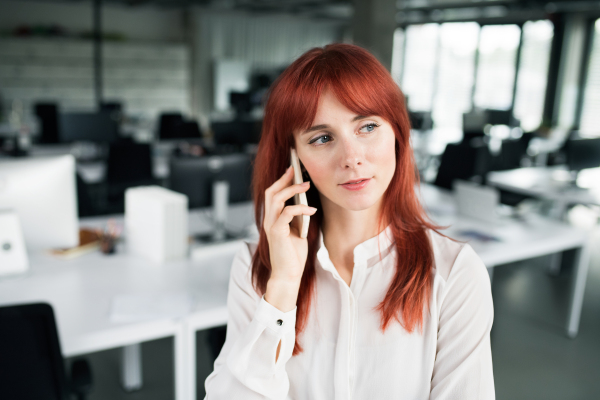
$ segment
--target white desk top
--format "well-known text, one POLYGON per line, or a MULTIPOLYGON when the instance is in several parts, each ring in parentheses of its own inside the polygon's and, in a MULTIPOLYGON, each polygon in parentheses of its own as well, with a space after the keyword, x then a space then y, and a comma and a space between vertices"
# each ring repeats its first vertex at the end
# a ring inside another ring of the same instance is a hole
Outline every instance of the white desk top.
POLYGON ((556 220, 535 215, 528 215, 522 220, 512 219, 500 219, 497 224, 490 224, 465 217, 457 214, 455 201, 451 192, 424 183, 421 187, 421 198, 425 200, 427 210, 434 222, 443 226, 450 226, 450 228, 441 232, 455 239, 468 241, 486 265, 490 267, 539 256, 581 246, 586 242, 588 235, 585 231, 556 220), (465 235, 464 231, 473 231, 495 237, 500 241, 488 241, 470 240, 469 236, 465 235))
POLYGON ((109 313, 114 296, 127 294, 152 295, 166 295, 176 293, 189 293, 195 298, 193 313, 200 317, 206 310, 210 319, 217 310, 222 316, 219 325, 226 322, 226 301, 229 270, 236 250, 227 249, 220 254, 209 254, 202 260, 187 260, 157 265, 137 257, 130 256, 123 252, 108 256, 95 252, 73 260, 60 260, 44 254, 32 255, 30 259, 31 271, 24 277, 0 280, 0 305, 40 301, 49 302, 54 307, 61 340, 63 353, 68 356, 91 352, 173 335, 177 327, 177 321, 169 318, 158 319, 145 322, 111 322, 109 313))
POLYGON ((489 184, 502 189, 522 194, 556 200, 569 204, 589 204, 600 205, 600 168, 583 170, 579 173, 576 186, 568 182, 569 173, 564 166, 555 167, 540 167, 520 168, 512 170, 491 172, 486 176, 489 184))
MULTIPOLYGON (((0 280, 0 304, 4 305, 39 301, 44 301, 53 305, 56 314, 64 355, 71 356, 137 343, 174 334, 180 321, 168 318, 159 318, 145 322, 111 322, 109 314, 113 296, 128 294, 163 295, 175 293, 189 293, 195 297, 194 309, 185 321, 199 329, 223 325, 227 320, 226 302, 230 267, 239 243, 228 246, 208 246, 204 252, 195 252, 195 259, 157 265, 140 258, 128 255, 122 248, 115 255, 105 256, 98 252, 85 255, 73 260, 60 260, 44 254, 30 255, 31 269, 27 275, 17 278, 0 280)), ((433 219, 440 224, 455 224, 445 233, 460 240, 460 232, 465 229, 471 229, 497 236, 502 241, 485 243, 474 241, 469 242, 488 267, 550 253, 582 245, 587 237, 586 233, 559 222, 535 216, 525 221, 510 220, 493 227, 460 217, 455 214, 452 196, 447 192, 428 185, 423 185, 421 192, 427 203, 433 219)), ((236 212, 249 214, 247 220, 252 220, 251 207, 240 207, 236 212)))

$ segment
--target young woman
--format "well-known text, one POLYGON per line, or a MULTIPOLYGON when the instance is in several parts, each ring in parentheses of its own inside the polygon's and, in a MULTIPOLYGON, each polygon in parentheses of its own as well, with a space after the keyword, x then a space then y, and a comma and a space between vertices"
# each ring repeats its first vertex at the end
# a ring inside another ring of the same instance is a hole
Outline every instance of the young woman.
POLYGON ((437 399, 482 400, 495 398, 489 334, 494 317, 489 278, 485 266, 469 245, 457 243, 439 234, 427 218, 415 193, 416 176, 409 140, 410 126, 403 95, 383 66, 370 53, 354 45, 335 44, 309 50, 284 71, 269 93, 254 172, 255 219, 260 232, 259 243, 249 243, 237 255, 232 265, 228 298, 229 318, 225 343, 205 384, 208 399, 314 399, 437 399), (306 184, 293 185, 289 148, 296 148, 306 184), (301 238, 293 216, 311 215, 308 238, 301 238), (309 207, 292 203, 293 194, 307 192, 309 207))

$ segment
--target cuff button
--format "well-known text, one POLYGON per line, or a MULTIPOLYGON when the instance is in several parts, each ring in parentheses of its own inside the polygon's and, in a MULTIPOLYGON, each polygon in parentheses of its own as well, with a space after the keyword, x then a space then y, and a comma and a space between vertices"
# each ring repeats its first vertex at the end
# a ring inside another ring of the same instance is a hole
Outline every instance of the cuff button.
POLYGON ((279 320, 278 318, 277 323, 280 327, 283 323, 284 322, 280 319, 279 320))

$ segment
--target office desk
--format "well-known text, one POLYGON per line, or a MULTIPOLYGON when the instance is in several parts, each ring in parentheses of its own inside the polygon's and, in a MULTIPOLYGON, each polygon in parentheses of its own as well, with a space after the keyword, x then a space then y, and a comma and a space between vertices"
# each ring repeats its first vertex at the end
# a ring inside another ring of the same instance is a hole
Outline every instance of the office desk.
MULTIPOLYGON (((230 268, 234 256, 242 242, 238 241, 218 245, 198 247, 194 250, 194 258, 157 265, 140 257, 127 254, 126 245, 120 245, 116 254, 107 256, 95 252, 70 260, 62 260, 43 253, 29 255, 31 267, 27 274, 17 277, 0 279, 0 305, 40 302, 46 302, 52 305, 55 313, 63 355, 69 357, 113 348, 124 347, 123 379, 126 387, 132 388, 141 385, 141 361, 138 343, 165 337, 174 337, 175 399, 193 399, 187 391, 192 386, 195 394, 195 377, 185 369, 195 368, 195 359, 190 357, 187 317, 197 330, 224 325, 227 320, 226 302, 230 268), (111 303, 116 295, 167 295, 175 293, 188 293, 194 297, 194 305, 190 313, 185 318, 155 318, 145 321, 113 322, 110 317, 111 303)), ((239 229, 252 222, 252 203, 243 203, 231 207, 229 229, 239 229)), ((189 221, 190 233, 205 233, 209 228, 204 210, 191 213, 189 221)), ((88 227, 101 227, 107 222, 105 217, 83 219, 80 225, 88 227)))
MULTIPOLYGON (((230 246, 217 253, 213 248, 202 260, 187 260, 156 265, 143 259, 121 252, 111 256, 105 256, 97 252, 72 260, 58 260, 48 255, 40 254, 30 256, 31 270, 25 277, 0 281, 0 305, 43 301, 51 304, 55 311, 63 355, 74 356, 107 349, 138 344, 142 342, 170 336, 174 336, 175 398, 180 399, 189 398, 184 394, 187 386, 183 378, 189 375, 184 372, 186 361, 188 357, 182 320, 169 318, 159 318, 137 322, 112 322, 110 318, 111 303, 114 296, 126 294, 143 295, 166 295, 176 293, 188 293, 194 296, 194 307, 191 314, 204 328, 226 324, 226 300, 229 271, 236 249, 230 246)), ((125 368, 136 368, 136 359, 130 359, 125 368)))
POLYGON ((573 338, 577 335, 590 257, 588 238, 588 233, 584 230, 569 225, 557 220, 540 216, 535 214, 530 215, 521 220, 511 219, 504 219, 493 225, 461 216, 457 213, 455 202, 450 192, 431 185, 425 184, 421 186, 421 198, 435 223, 451 227, 441 232, 453 238, 467 241, 481 258, 492 275, 494 268, 500 265, 573 249, 577 251, 573 283, 571 291, 571 301, 566 326, 566 332, 569 337, 573 338), (473 231, 480 232, 499 239, 498 241, 489 241, 469 240, 469 236, 465 235, 465 231, 473 231))
POLYGON ((512 170, 492 172, 488 173, 487 178, 488 184, 504 190, 549 200, 555 202, 554 217, 563 217, 568 207, 575 204, 600 205, 600 168, 582 170, 579 174, 575 185, 569 182, 569 172, 563 165, 553 167, 540 167, 520 168, 512 170))
MULTIPOLYGON (((222 246, 210 246, 195 252, 196 258, 157 265, 126 253, 125 247, 112 257, 94 253, 69 261, 59 260, 43 254, 31 255, 31 271, 23 277, 0 280, 0 305, 44 301, 52 304, 55 311, 64 355, 71 356, 117 347, 134 348, 141 342, 168 336, 174 336, 175 380, 175 399, 196 399, 195 334, 197 330, 224 325, 227 321, 227 291, 231 262, 240 242, 222 246), (156 295, 182 292, 194 294, 195 302, 192 311, 183 318, 158 318, 141 322, 111 322, 109 315, 111 300, 118 294, 149 294, 156 295)), ((458 216, 450 193, 429 185, 423 185, 420 193, 432 217, 438 224, 453 224, 444 233, 461 240, 463 229, 474 229, 499 237, 502 241, 485 243, 474 241, 469 242, 490 269, 502 264, 573 248, 581 249, 577 265, 566 332, 571 338, 577 334, 589 259, 586 243, 586 233, 558 221, 533 216, 525 221, 510 220, 493 227, 458 216)), ((232 210, 231 222, 244 224, 252 220, 251 207, 245 205, 232 210)), ((134 351, 128 358, 125 352, 125 369, 135 368, 139 361, 134 351)), ((190 221, 191 230, 200 230, 205 224, 199 216, 191 216, 190 221)), ((96 218, 82 221, 85 226, 103 224, 106 219, 96 218)))

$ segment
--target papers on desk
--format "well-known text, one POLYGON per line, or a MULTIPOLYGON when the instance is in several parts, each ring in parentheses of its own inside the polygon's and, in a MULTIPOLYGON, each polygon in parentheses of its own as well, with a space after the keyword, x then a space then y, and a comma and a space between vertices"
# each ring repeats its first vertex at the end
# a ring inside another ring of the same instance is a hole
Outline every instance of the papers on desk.
POLYGON ((490 242, 498 242, 502 241, 497 237, 472 229, 459 230, 461 231, 455 232, 462 238, 466 238, 470 240, 474 240, 485 243, 490 242))
POLYGON ((132 322, 164 318, 177 318, 185 316, 191 311, 193 304, 193 300, 191 295, 187 293, 176 293, 174 294, 146 295, 133 294, 119 295, 113 297, 110 312, 110 318, 111 322, 132 322))

